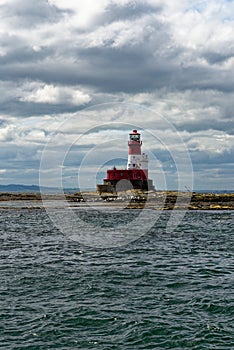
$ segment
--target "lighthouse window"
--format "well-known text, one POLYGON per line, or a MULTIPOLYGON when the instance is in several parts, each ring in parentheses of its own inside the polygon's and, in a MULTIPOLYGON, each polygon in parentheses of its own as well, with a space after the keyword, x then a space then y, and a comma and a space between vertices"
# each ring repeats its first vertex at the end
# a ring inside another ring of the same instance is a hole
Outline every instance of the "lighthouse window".
POLYGON ((121 171, 121 176, 122 178, 123 174, 121 171))
POLYGON ((139 141, 140 139, 140 135, 130 135, 130 139, 133 141, 139 141))
POLYGON ((133 167, 135 167, 135 163, 134 162, 133 167))

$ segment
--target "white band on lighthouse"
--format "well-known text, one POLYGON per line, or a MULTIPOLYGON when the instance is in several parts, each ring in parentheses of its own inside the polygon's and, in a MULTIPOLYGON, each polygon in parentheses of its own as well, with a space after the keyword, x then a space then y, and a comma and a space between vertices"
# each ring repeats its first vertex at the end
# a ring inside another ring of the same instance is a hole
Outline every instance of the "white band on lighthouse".
POLYGON ((128 155, 128 159, 127 168, 128 170, 133 169, 138 169, 147 170, 148 168, 148 158, 146 154, 144 153, 141 155, 128 155))

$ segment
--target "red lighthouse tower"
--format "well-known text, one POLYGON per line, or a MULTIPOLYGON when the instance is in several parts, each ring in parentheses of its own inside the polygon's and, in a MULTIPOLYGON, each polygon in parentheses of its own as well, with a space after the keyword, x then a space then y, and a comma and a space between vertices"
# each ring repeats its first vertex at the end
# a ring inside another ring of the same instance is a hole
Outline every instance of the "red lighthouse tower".
POLYGON ((145 190, 154 190, 152 180, 148 179, 148 157, 145 153, 141 153, 141 149, 142 143, 140 134, 137 130, 133 130, 129 135, 128 148, 128 156, 127 169, 122 170, 115 167, 112 169, 107 171, 106 177, 103 185, 97 185, 98 192, 116 192, 116 186, 120 190, 136 189, 145 190))

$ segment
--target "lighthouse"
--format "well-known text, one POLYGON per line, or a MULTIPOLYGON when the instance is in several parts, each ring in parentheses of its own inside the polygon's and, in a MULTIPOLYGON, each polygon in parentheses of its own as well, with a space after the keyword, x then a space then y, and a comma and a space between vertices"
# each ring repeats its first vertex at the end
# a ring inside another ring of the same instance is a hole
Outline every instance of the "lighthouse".
POLYGON ((138 189, 146 191, 149 190, 154 190, 154 188, 152 180, 148 179, 148 156, 144 153, 141 152, 142 143, 141 138, 141 134, 135 129, 129 134, 128 147, 128 156, 127 165, 126 169, 118 169, 115 167, 112 169, 107 170, 106 178, 102 181, 105 182, 101 185, 97 185, 97 189, 99 193, 105 192, 109 192, 113 193, 116 192, 116 189, 121 190, 138 189))
POLYGON ((144 153, 141 154, 141 150, 142 142, 140 137, 141 137, 140 133, 137 132, 137 130, 133 130, 129 135, 128 148, 128 159, 127 168, 128 170, 141 169, 148 174, 148 158, 146 154, 144 153))

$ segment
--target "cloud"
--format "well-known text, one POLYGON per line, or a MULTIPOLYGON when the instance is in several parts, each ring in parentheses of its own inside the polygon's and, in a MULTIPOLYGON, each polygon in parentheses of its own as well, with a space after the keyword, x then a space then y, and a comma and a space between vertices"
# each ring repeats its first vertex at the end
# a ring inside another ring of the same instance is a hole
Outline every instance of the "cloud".
POLYGON ((48 1, 44 0, 39 0, 36 5, 30 0, 9 0, 5 1, 5 0, 0 2, 0 8, 2 13, 6 18, 8 20, 3 22, 8 28, 12 28, 15 32, 17 27, 19 29, 26 28, 28 29, 36 26, 41 25, 46 22, 51 22, 58 21, 63 13, 56 7, 52 5, 48 6, 48 1))
POLYGON ((44 85, 36 88, 31 92, 25 95, 21 100, 22 101, 40 103, 57 104, 61 104, 65 103, 79 106, 88 103, 91 99, 89 95, 82 92, 71 87, 61 87, 52 85, 48 85, 44 85))
POLYGON ((75 2, 72 0, 49 0, 49 4, 54 6, 59 9, 64 10, 70 10, 72 14, 73 12, 73 16, 71 19, 71 23, 77 28, 86 28, 91 25, 96 16, 103 12, 105 8, 109 1, 107 0, 100 0, 96 2, 94 2, 91 0, 85 0, 87 1, 81 3, 79 2, 75 2))
MULTIPOLYGON (((167 136, 172 150, 178 146, 173 143, 173 133, 165 129, 165 124, 160 124, 156 114, 164 116, 175 128, 184 141, 191 154, 199 178, 197 183, 201 185, 200 177, 206 182, 206 177, 201 175, 213 170, 216 175, 211 185, 224 186, 233 186, 231 181, 227 182, 232 164, 234 126, 233 119, 234 83, 234 44, 233 40, 234 24, 234 2, 222 0, 218 2, 214 0, 195 2, 191 0, 176 1, 166 0, 107 0, 78 2, 71 0, 38 0, 36 4, 29 0, 0 0, 1 21, 0 36, 0 124, 1 168, 7 171, 1 174, 7 182, 8 169, 21 169, 26 181, 37 182, 38 163, 43 147, 51 136, 57 133, 55 149, 68 144, 71 137, 75 136, 96 125, 102 127, 103 123, 113 122, 128 123, 131 118, 121 108, 116 112, 114 108, 97 108, 98 114, 86 108, 108 102, 140 104, 155 112, 141 111, 135 115, 135 121, 144 120, 145 126, 159 137, 167 136), (68 116, 71 120, 61 134, 57 128, 68 116), (205 170, 206 164, 209 164, 209 170, 205 170)), ((156 145, 152 150, 160 157, 165 169, 170 170, 170 163, 163 152, 163 146, 156 145)), ((86 139, 86 146, 99 142, 98 134, 90 131, 90 140, 86 139)), ((114 125, 108 132, 100 131, 104 141, 110 139, 116 129, 114 125)), ((122 138, 128 133, 127 126, 122 124, 118 131, 122 138)))

